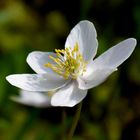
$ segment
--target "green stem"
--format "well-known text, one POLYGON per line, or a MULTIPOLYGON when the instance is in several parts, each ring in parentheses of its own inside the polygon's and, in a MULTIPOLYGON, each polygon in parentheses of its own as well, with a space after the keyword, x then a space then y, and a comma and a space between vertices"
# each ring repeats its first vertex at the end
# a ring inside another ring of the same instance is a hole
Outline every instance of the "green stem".
POLYGON ((65 136, 66 128, 66 113, 65 108, 63 108, 62 115, 62 136, 61 140, 65 140, 65 136))
POLYGON ((82 107, 82 102, 78 104, 77 107, 76 113, 74 117, 74 118, 71 129, 70 130, 68 136, 68 140, 72 140, 72 138, 74 134, 75 130, 79 120, 82 107))

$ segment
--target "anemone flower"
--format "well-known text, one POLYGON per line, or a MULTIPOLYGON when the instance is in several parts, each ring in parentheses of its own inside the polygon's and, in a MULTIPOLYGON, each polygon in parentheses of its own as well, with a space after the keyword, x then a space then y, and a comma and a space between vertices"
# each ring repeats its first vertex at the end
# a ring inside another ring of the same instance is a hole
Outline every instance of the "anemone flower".
MULTIPOLYGON (((38 102, 41 102, 40 106, 45 104, 42 103, 49 98, 51 106, 62 106, 73 107, 84 99, 87 94, 88 89, 92 88, 97 86, 106 80, 108 76, 112 74, 113 72, 117 70, 118 66, 124 62, 132 53, 136 45, 136 39, 132 38, 129 38, 123 41, 109 49, 98 57, 94 59, 97 51, 98 46, 97 35, 94 25, 90 22, 86 20, 80 22, 75 26, 67 37, 65 45, 65 49, 55 49, 55 53, 53 52, 47 52, 35 51, 30 53, 27 58, 27 62, 30 66, 37 74, 16 74, 10 75, 6 77, 9 83, 21 89, 28 91, 27 97, 21 97, 19 101, 26 104, 28 101, 32 101, 32 105, 38 105, 38 102), (31 96, 34 97, 30 100, 31 96)), ((25 95, 24 93, 21 96, 25 95)))

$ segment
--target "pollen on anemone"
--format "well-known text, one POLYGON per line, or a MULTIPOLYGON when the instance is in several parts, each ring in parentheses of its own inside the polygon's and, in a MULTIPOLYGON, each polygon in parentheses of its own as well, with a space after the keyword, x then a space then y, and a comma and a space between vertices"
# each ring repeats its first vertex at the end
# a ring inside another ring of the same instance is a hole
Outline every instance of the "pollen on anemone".
POLYGON ((92 88, 97 86, 106 80, 109 75, 116 71, 118 66, 124 62, 132 53, 136 45, 136 39, 132 38, 127 39, 114 46, 105 52, 95 59, 93 59, 96 55, 98 44, 97 38, 97 34, 94 25, 89 21, 85 20, 78 23, 72 30, 68 36, 65 45, 65 49, 59 50, 61 49, 55 49, 55 53, 51 52, 45 52, 35 51, 30 53, 27 58, 27 62, 30 66, 37 74, 16 74, 10 75, 6 77, 9 83, 25 91, 17 97, 16 96, 16 101, 29 105, 37 106, 42 107, 48 106, 48 104, 52 106, 65 106, 70 107, 74 106, 83 100, 87 94, 88 89, 92 88), (39 99, 33 98, 29 95, 30 93, 34 96, 39 97, 39 99))
POLYGON ((57 58, 50 55, 49 57, 56 63, 54 64, 49 63, 45 64, 45 66, 51 68, 53 71, 62 76, 66 79, 70 78, 75 79, 80 75, 83 75, 86 70, 86 61, 84 61, 84 59, 81 53, 80 53, 78 44, 77 42, 72 50, 70 47, 65 49, 64 51, 64 49, 60 50, 61 49, 55 49, 55 50, 57 57, 57 58))

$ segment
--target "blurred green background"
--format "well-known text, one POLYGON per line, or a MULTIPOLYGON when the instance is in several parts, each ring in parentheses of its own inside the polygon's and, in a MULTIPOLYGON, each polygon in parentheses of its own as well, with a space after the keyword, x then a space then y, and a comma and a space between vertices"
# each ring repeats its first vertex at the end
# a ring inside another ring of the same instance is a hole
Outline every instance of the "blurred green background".
MULTIPOLYGON (((26 59, 27 55, 32 51, 38 50, 43 51, 52 51, 56 48, 63 48, 64 46, 65 40, 71 28, 81 20, 86 19, 94 23, 97 30, 99 43, 98 55, 117 43, 129 37, 136 37, 138 44, 132 56, 124 63, 119 68, 119 70, 111 75, 106 82, 95 88, 89 91, 88 96, 84 99, 82 111, 79 123, 74 136, 73 140, 140 140, 140 48, 139 44, 140 34, 140 0, 56 0, 0 0, 0 140, 54 140, 62 138, 62 125, 61 125, 63 113, 62 114, 64 108, 47 108, 41 109, 25 106, 14 102, 10 100, 10 96, 18 93, 18 89, 10 85, 5 79, 7 75, 15 73, 34 73, 27 64, 26 59)), ((72 108, 65 108, 67 116, 66 119, 66 128, 65 133, 67 133, 71 125, 76 106, 72 108)))

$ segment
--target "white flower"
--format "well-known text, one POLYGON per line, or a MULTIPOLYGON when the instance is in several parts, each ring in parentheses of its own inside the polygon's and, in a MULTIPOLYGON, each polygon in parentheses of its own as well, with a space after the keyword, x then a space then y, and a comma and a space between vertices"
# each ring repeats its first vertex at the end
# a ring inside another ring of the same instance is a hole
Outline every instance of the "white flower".
POLYGON ((26 94, 27 98, 26 99, 25 94, 22 93, 19 101, 26 104, 38 105, 39 102, 41 102, 40 107, 44 101, 45 102, 48 98, 47 94, 49 94, 49 98, 50 102, 52 106, 66 106, 71 107, 77 104, 83 100, 87 94, 87 90, 96 86, 100 84, 111 74, 116 71, 118 66, 122 63, 130 56, 134 49, 136 45, 136 41, 133 37, 125 40, 111 48, 97 58, 93 60, 96 54, 98 45, 96 31, 94 26, 91 22, 84 20, 86 21, 82 21, 75 26, 70 33, 66 41, 65 48, 61 50, 57 49, 54 51, 57 53, 49 52, 44 52, 36 51, 29 54, 27 58, 27 62, 31 67, 37 74, 18 74, 7 76, 6 79, 13 85, 27 91, 31 91, 30 95, 26 94), (45 94, 39 93, 37 92, 45 92, 45 94), (51 91, 51 98, 50 96, 51 91))

